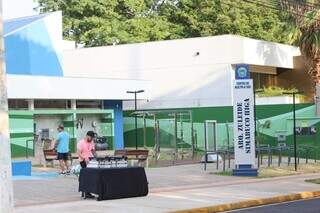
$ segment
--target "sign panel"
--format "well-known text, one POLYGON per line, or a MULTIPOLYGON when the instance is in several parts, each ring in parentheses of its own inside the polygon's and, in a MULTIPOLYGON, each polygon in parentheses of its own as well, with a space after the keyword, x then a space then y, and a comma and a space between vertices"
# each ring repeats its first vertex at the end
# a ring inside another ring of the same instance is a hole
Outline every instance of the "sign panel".
POLYGON ((296 127, 296 135, 301 136, 307 136, 316 135, 317 133, 317 131, 316 126, 312 126, 310 127, 296 127))
POLYGON ((242 80, 235 80, 233 87, 233 100, 234 134, 234 141, 235 157, 235 161, 236 165, 250 165, 254 166, 255 162, 255 136, 254 132, 255 128, 254 115, 254 110, 253 87, 253 83, 252 79, 246 79, 242 80))

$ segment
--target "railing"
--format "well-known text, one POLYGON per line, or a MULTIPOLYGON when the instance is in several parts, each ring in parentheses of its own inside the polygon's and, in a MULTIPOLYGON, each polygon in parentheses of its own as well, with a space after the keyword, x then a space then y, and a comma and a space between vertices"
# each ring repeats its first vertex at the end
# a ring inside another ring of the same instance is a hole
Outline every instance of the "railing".
MULTIPOLYGON (((285 144, 283 145, 274 146, 266 145, 261 145, 256 148, 256 156, 258 169, 263 163, 267 163, 268 168, 273 164, 273 158, 277 158, 277 166, 280 167, 285 162, 288 166, 292 163, 291 159, 293 156, 294 150, 293 146, 288 146, 285 144), (265 155, 267 157, 267 161, 263 161, 265 155), (283 157, 287 158, 287 162, 283 161, 283 157)), ((209 155, 215 155, 216 159, 216 170, 219 170, 219 164, 222 164, 222 170, 225 171, 226 169, 226 162, 227 160, 229 170, 231 167, 231 159, 234 159, 234 152, 233 147, 221 147, 215 151, 209 151, 204 153, 204 170, 208 169, 207 168, 208 158, 209 155)), ((317 157, 319 157, 320 150, 318 147, 311 145, 299 145, 297 148, 297 164, 299 164, 301 157, 305 157, 304 158, 306 165, 311 160, 317 161, 317 157)))

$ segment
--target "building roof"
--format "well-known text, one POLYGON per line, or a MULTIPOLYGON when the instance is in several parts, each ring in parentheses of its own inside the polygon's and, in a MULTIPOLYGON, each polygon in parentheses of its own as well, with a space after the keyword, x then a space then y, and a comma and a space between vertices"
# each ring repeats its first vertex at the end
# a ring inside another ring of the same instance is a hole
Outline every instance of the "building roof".
POLYGON ((48 14, 44 14, 32 16, 25 17, 12 19, 6 20, 4 22, 4 35, 5 37, 10 34, 27 26, 32 23, 45 17, 46 15, 47 17, 50 13, 48 14))
POLYGON ((62 42, 62 15, 61 11, 60 11, 39 15, 7 20, 4 25, 5 39, 4 37, 5 50, 6 70, 8 74, 35 75, 63 76, 62 59, 62 50, 61 46, 62 42))
POLYGON ((149 81, 133 80, 109 79, 85 78, 57 77, 17 75, 7 75, 8 98, 13 99, 69 99, 92 100, 129 100, 134 99, 133 95, 126 92, 130 90, 145 90, 144 93, 139 94, 139 99, 146 99, 150 98, 151 86, 149 81))

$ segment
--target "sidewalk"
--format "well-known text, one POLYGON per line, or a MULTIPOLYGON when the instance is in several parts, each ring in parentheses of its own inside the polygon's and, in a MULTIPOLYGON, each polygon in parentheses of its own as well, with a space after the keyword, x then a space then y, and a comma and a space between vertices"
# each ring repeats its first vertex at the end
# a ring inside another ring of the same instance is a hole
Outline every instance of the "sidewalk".
MULTIPOLYGON (((40 180, 24 180, 14 181, 15 206, 35 205, 45 203, 52 203, 79 200, 78 185, 78 180, 74 175, 66 177, 60 176, 54 179, 40 180)), ((194 164, 192 165, 176 166, 146 169, 147 176, 149 184, 149 190, 173 190, 177 187, 188 187, 200 184, 209 184, 213 182, 218 183, 224 182, 226 180, 235 180, 244 179, 246 178, 234 177, 229 177, 213 175, 208 172, 203 171, 203 165, 199 164, 194 164)))
POLYGON ((320 177, 320 174, 313 174, 263 179, 244 178, 213 175, 201 170, 201 165, 196 165, 180 166, 152 169, 148 169, 147 173, 150 184, 150 194, 146 197, 114 200, 98 202, 94 200, 81 200, 77 191, 77 180, 71 177, 41 182, 38 181, 33 183, 22 181, 15 181, 15 194, 16 212, 40 213, 46 212, 99 212, 165 212, 216 205, 225 203, 229 203, 259 198, 264 198, 306 191, 316 191, 320 190, 320 185, 313 184, 304 182, 305 179, 320 177), (19 194, 24 192, 25 194, 19 194))

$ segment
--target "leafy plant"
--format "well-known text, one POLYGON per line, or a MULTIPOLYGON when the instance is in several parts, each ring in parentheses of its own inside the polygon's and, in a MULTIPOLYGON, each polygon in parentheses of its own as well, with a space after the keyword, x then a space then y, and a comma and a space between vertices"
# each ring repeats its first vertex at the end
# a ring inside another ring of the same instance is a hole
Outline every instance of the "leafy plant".
MULTIPOLYGON (((310 68, 308 73, 312 78, 315 85, 320 85, 320 10, 318 6, 319 1, 311 0, 303 0, 295 1, 283 0, 279 0, 283 9, 286 9, 290 15, 286 21, 296 24, 294 28, 290 27, 289 31, 289 39, 292 43, 300 45, 300 50, 302 54, 306 58, 310 68)), ((287 25, 292 26, 292 23, 287 25)))
MULTIPOLYGON (((295 88, 291 88, 287 89, 280 87, 272 86, 270 87, 264 87, 262 90, 262 92, 257 93, 257 96, 260 97, 272 97, 283 96, 287 96, 289 95, 284 93, 290 93, 299 91, 295 88)), ((303 100, 307 97, 304 95, 299 94, 295 96, 301 100, 303 100)))

